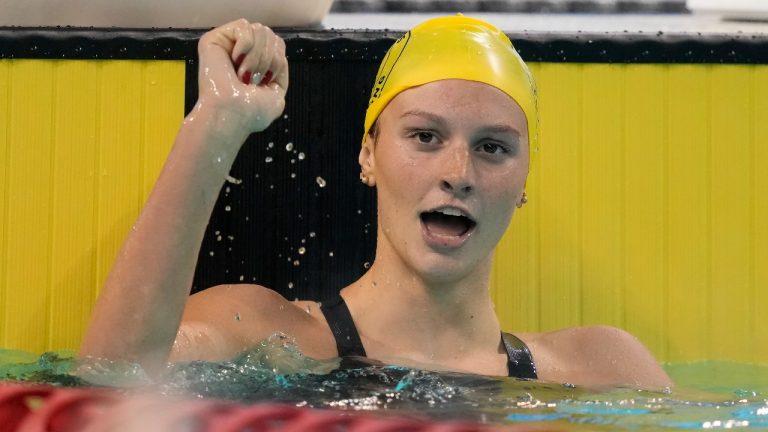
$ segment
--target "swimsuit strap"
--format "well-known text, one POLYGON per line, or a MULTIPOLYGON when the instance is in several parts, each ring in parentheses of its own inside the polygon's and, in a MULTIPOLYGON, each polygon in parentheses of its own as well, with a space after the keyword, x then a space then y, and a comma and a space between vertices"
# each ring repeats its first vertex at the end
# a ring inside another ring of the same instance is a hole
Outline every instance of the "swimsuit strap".
MULTIPOLYGON (((327 304, 321 304, 321 310, 334 336, 339 357, 366 357, 366 353, 350 312, 343 298, 339 296, 327 304)), ((512 334, 501 332, 501 340, 506 351, 508 359, 507 365, 509 377, 537 379, 536 369, 530 351, 523 341, 512 334)))
POLYGON ((512 377, 537 379, 537 375, 535 365, 530 351, 524 342, 515 336, 509 333, 501 332, 501 340, 507 353, 508 360, 507 364, 508 368, 508 376, 512 377))
POLYGON ((358 356, 365 357, 366 353, 359 335, 349 310, 343 298, 339 296, 327 304, 322 304, 321 309, 335 338, 338 355, 340 357, 358 356))

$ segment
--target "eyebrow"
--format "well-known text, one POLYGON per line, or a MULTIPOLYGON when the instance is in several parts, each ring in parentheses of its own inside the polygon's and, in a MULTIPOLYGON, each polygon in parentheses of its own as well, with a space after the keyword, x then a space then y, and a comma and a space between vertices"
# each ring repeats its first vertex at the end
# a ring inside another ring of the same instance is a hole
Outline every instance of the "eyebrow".
POLYGON ((444 126, 447 122, 444 118, 440 116, 426 111, 418 110, 409 110, 401 115, 400 117, 403 118, 411 116, 420 117, 430 121, 444 126))
MULTIPOLYGON (((490 133, 507 134, 512 135, 516 138, 520 139, 521 133, 517 129, 507 124, 493 124, 482 127, 481 130, 486 133, 490 133)), ((443 117, 426 111, 418 110, 409 110, 399 117, 403 118, 411 116, 420 117, 440 125, 446 125, 447 121, 443 117)))

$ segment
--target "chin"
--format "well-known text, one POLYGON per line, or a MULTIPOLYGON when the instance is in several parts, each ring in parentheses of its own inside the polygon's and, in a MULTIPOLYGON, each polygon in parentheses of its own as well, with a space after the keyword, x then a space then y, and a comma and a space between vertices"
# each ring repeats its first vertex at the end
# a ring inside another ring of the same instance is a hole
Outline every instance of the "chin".
POLYGON ((422 255, 420 260, 426 261, 415 267, 416 271, 427 284, 432 285, 441 285, 454 284, 474 275, 480 276, 479 273, 481 263, 466 258, 458 257, 434 256, 434 254, 429 252, 422 255))

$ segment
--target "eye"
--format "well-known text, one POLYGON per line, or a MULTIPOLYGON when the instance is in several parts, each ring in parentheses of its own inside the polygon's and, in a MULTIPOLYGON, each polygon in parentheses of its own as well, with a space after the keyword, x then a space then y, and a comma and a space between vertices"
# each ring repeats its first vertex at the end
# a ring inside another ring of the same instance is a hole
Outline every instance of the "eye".
POLYGON ((478 147, 478 151, 488 154, 493 155, 497 155, 506 154, 510 153, 510 149, 506 146, 499 143, 493 142, 487 142, 482 144, 478 147))
POLYGON ((410 134, 410 137, 416 140, 421 144, 435 144, 437 140, 435 133, 429 131, 419 130, 420 131, 415 131, 410 134))

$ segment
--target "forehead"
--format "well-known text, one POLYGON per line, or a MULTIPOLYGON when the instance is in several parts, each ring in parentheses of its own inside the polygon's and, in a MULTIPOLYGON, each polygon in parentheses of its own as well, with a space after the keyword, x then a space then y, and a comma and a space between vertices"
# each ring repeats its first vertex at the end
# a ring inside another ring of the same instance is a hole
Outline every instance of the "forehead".
POLYGON ((406 113, 416 111, 428 112, 452 121, 467 121, 497 123, 505 123, 514 126, 521 132, 526 132, 527 126, 525 114, 520 106, 509 95, 494 87, 484 83, 462 80, 441 80, 408 89, 394 97, 383 111, 380 117, 386 117, 392 119, 400 118, 406 113))

